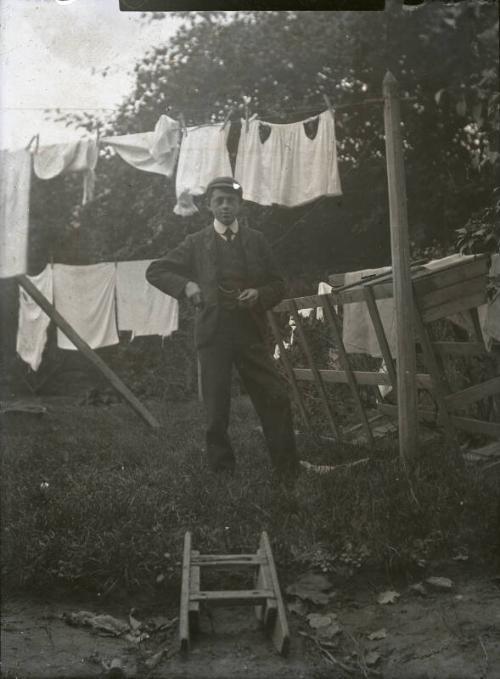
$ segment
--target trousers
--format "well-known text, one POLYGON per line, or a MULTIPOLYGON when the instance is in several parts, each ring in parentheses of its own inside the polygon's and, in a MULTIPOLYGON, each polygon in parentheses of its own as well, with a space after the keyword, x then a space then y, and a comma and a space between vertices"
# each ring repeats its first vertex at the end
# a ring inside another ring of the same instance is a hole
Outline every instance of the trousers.
POLYGON ((202 389, 207 419, 206 440, 209 466, 215 471, 234 469, 235 456, 227 431, 229 422, 232 370, 235 366, 248 393, 261 422, 272 464, 277 473, 294 474, 298 471, 298 464, 291 407, 286 384, 276 369, 262 339, 255 321, 247 310, 230 310, 221 309, 218 327, 210 344, 199 349, 202 389))

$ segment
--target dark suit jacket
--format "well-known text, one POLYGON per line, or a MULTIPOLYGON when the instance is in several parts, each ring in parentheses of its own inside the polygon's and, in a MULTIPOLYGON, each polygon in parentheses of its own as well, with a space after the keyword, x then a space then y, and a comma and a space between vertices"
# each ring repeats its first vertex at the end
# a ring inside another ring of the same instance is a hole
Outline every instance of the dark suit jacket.
MULTIPOLYGON (((163 258, 152 262, 145 273, 148 282, 162 291, 178 299, 183 297, 187 281, 194 281, 200 286, 204 304, 203 309, 196 314, 195 341, 198 348, 205 346, 209 343, 217 327, 220 309, 217 276, 216 235, 213 224, 196 233, 188 235, 182 243, 163 258)), ((276 305, 284 296, 285 284, 270 247, 265 238, 260 232, 240 225, 240 237, 247 264, 248 278, 248 287, 256 288, 259 292, 258 302, 251 310, 263 338, 266 329, 265 311, 276 305)))

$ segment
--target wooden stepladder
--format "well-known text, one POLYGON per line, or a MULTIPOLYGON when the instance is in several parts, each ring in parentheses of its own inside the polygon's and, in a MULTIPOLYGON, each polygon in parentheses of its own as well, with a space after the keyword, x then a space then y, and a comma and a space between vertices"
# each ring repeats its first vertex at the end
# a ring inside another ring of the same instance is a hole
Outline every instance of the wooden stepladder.
POLYGON ((184 540, 180 610, 180 633, 181 651, 188 652, 190 644, 190 632, 196 630, 199 625, 200 604, 227 606, 241 605, 254 606, 257 618, 262 624, 265 631, 270 635, 275 646, 279 653, 285 656, 289 651, 290 637, 286 611, 282 597, 271 547, 267 533, 263 531, 260 538, 259 547, 256 553, 238 554, 203 554, 191 548, 191 532, 186 532, 184 540), (230 567, 251 566, 255 571, 255 590, 224 590, 220 591, 200 589, 201 567, 212 567, 225 568, 230 567))

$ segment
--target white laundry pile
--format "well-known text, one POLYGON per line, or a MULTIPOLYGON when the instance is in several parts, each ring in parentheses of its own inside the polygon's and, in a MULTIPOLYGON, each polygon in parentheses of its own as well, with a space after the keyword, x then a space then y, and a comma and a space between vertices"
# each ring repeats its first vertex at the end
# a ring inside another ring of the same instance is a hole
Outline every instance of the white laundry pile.
MULTIPOLYGON (((366 303, 362 301, 343 305, 343 342, 347 353, 362 353, 381 358, 381 352, 366 303)), ((376 302, 391 352, 394 354, 396 345, 396 330, 394 302, 393 298, 387 298, 376 302)), ((365 278, 390 272, 392 267, 382 267, 375 269, 368 269, 345 274, 345 286, 360 282, 365 278)))
POLYGON ((53 178, 63 173, 81 173, 83 177, 83 190, 82 205, 93 199, 95 183, 95 170, 98 159, 98 148, 95 140, 89 139, 83 139, 78 141, 39 147, 33 155, 33 166, 35 174, 40 178, 45 180, 53 178))
MULTIPOLYGON (((116 267, 114 263, 101 263, 84 266, 74 266, 55 264, 53 268, 54 280, 54 302, 56 309, 63 317, 88 344, 92 349, 117 344, 119 340, 116 325, 115 287, 116 277, 116 267)), ((58 328, 57 333, 57 344, 59 348, 76 350, 75 346, 58 328)))
POLYGON ((182 138, 176 177, 176 190, 177 202, 173 212, 181 216, 189 216, 195 214, 198 210, 192 197, 203 195, 209 182, 217 176, 233 176, 227 145, 227 138, 229 126, 223 127, 223 123, 214 125, 208 125, 187 128, 182 138))
POLYGON ((178 122, 163 114, 156 123, 154 131, 109 137, 103 137, 101 141, 113 147, 124 161, 139 170, 161 174, 169 178, 173 176, 176 161, 178 157, 180 140, 180 127, 178 122))
POLYGON ((117 267, 117 305, 118 325, 119 331, 132 331, 132 337, 144 335, 158 335, 166 337, 178 329, 178 301, 172 297, 163 293, 149 284, 145 277, 145 272, 152 260, 140 260, 141 261, 118 262, 117 267))
POLYGON ((312 201, 321 196, 336 196, 342 193, 338 168, 335 129, 335 123, 329 110, 314 118, 291 124, 276 124, 255 120, 248 121, 248 132, 243 120, 234 176, 243 186, 243 199, 265 205, 279 204, 292 207, 312 201), (307 136, 304 125, 318 118, 317 132, 313 139, 307 136), (260 125, 270 128, 269 137, 262 143, 260 136, 260 125))
MULTIPOLYGON (((19 287, 19 302, 18 329, 16 343, 16 351, 23 360, 28 363, 33 371, 38 371, 47 339, 47 329, 50 323, 50 318, 23 288, 19 287)), ((27 277, 51 304, 53 301, 53 278, 51 266, 47 266, 39 275, 27 277)))
POLYGON ((0 150, 0 277, 9 277, 25 273, 27 269, 28 232, 29 222, 29 201, 31 174, 31 155, 28 150, 23 149, 14 151, 0 150))

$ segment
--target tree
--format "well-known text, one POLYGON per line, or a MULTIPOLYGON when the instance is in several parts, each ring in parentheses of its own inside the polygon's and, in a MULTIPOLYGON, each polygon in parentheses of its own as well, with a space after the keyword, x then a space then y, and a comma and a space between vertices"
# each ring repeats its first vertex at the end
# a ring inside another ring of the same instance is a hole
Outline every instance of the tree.
MULTIPOLYGON (((160 114, 167 112, 174 117, 184 114, 187 125, 222 119, 233 108, 230 150, 235 154, 238 137, 238 118, 245 113, 245 100, 251 112, 266 120, 285 123, 299 120, 324 110, 323 94, 327 94, 338 109, 336 115, 341 174, 345 191, 342 199, 319 199, 314 205, 290 209, 249 205, 247 211, 252 223, 266 232, 290 276, 318 277, 332 271, 389 263, 389 249, 382 102, 363 103, 381 97, 381 82, 388 67, 398 79, 402 94, 410 223, 413 239, 419 246, 437 240, 445 247, 453 242, 455 230, 463 225, 475 211, 488 206, 498 164, 497 3, 466 2, 455 4, 428 3, 415 9, 390 0, 385 12, 249 12, 225 13, 199 12, 180 13, 185 23, 170 43, 152 50, 136 66, 136 88, 111 121, 73 118, 73 123, 117 134, 152 129, 160 114)), ((173 215, 173 182, 128 168, 120 159, 104 157, 99 168, 99 188, 96 202, 80 212, 81 227, 70 233, 69 242, 75 240, 74 231, 85 233, 89 242, 84 256, 154 256, 178 242, 188 230, 197 230, 207 221, 207 212, 186 220, 173 215)), ((39 204, 38 216, 47 209, 39 204)), ((82 254, 82 236, 77 251, 82 254)))

